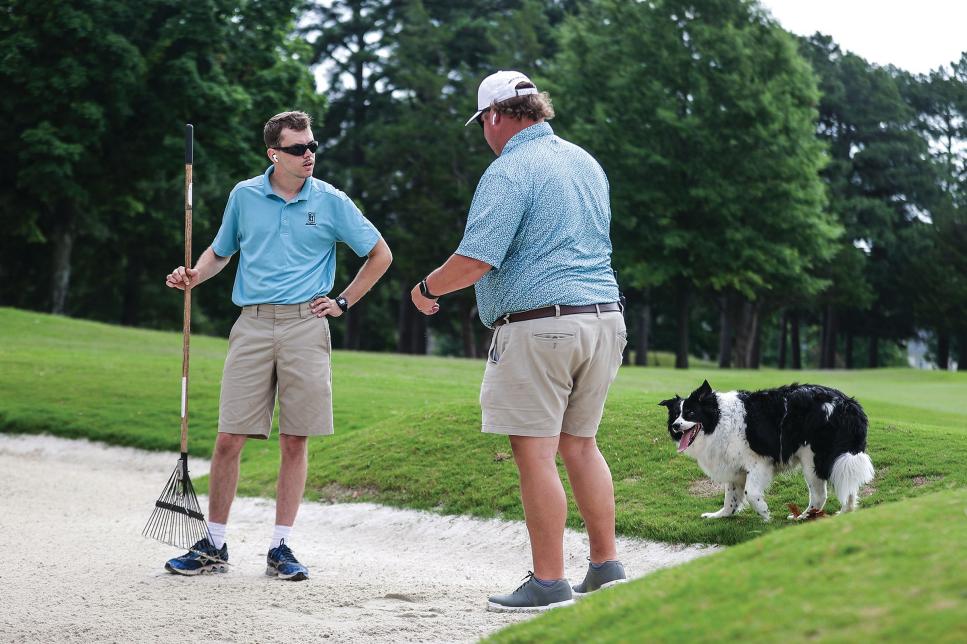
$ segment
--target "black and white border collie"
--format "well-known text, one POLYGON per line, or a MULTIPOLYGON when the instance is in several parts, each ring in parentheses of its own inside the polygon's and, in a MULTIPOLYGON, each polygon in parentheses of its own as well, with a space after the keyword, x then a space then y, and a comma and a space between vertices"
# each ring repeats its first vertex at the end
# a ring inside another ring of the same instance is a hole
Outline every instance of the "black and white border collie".
POLYGON ((775 474, 801 465, 810 495, 808 509, 795 518, 801 520, 824 507, 827 499, 826 482, 831 482, 844 512, 856 509, 860 487, 874 479, 873 463, 866 453, 867 417, 858 402, 835 389, 822 386, 796 384, 753 392, 744 391, 714 392, 707 380, 686 399, 676 396, 659 404, 668 408, 668 432, 678 444, 678 451, 694 458, 709 478, 727 486, 723 507, 716 512, 702 514, 706 518, 719 518, 733 515, 749 503, 766 522, 770 517, 764 494, 775 474))

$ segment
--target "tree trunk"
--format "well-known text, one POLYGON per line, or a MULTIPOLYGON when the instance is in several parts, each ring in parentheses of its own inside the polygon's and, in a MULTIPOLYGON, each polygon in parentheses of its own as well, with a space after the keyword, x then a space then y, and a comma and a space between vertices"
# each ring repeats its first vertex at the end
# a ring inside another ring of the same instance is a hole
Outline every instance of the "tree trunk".
POLYGON ((844 357, 845 363, 845 369, 850 370, 854 369, 853 352, 853 346, 854 336, 852 331, 847 331, 845 337, 844 357))
POLYGON ((788 312, 784 310, 781 315, 777 365, 779 369, 786 369, 787 351, 787 334, 789 318, 788 312))
POLYGON ((122 325, 131 326, 137 326, 140 318, 140 300, 141 286, 140 282, 142 270, 141 253, 133 252, 127 255, 127 262, 122 293, 121 312, 120 320, 122 325))
POLYGON ((70 217, 66 216, 64 220, 52 232, 51 236, 53 243, 52 266, 50 286, 51 298, 51 313, 63 315, 66 311, 66 301, 68 296, 71 271, 71 258, 74 239, 74 232, 70 217))
POLYGON ((410 328, 411 316, 409 315, 410 303, 409 291, 405 289, 399 303, 397 318, 397 345, 396 349, 398 353, 408 353, 408 341, 410 334, 410 328))
POLYGON ((761 306, 759 302, 754 302, 741 298, 738 308, 737 323, 735 329, 735 367, 740 368, 753 368, 756 337, 758 333, 761 306))
POLYGON ((878 338, 876 334, 872 334, 869 336, 868 355, 868 368, 876 368, 879 366, 878 359, 878 338))
POLYGON ((950 333, 945 329, 938 330, 938 338, 937 361, 938 368, 945 371, 949 369, 950 349, 950 333))
POLYGON ((800 335, 800 322, 798 312, 793 312, 790 316, 790 337, 791 359, 791 368, 795 370, 802 370, 800 335))
POLYGON ((635 354, 635 364, 639 366, 647 366, 648 362, 649 339, 651 320, 651 308, 649 303, 645 302, 637 312, 636 321, 635 354))
POLYGON ((835 358, 837 335, 837 313, 834 305, 828 304, 824 310, 823 319, 823 328, 820 358, 820 369, 835 369, 835 358))
POLYGON ((681 287, 678 290, 678 296, 677 344, 675 369, 688 369, 689 335, 690 284, 683 279, 681 287))
POLYGON ((719 368, 730 368, 732 365, 732 361, 734 326, 734 298, 727 292, 720 297, 720 330, 719 353, 719 368))
POLYGON ((476 317, 476 307, 470 303, 466 312, 461 317, 461 334, 463 346, 463 356, 469 358, 477 358, 477 349, 475 341, 473 325, 476 317))
POLYGON ((762 316, 761 312, 762 308, 760 305, 757 312, 755 329, 752 341, 752 350, 750 362, 750 368, 755 369, 759 369, 761 364, 761 341, 762 329, 761 320, 762 316))
POLYGON ((351 350, 359 350, 361 347, 361 332, 365 317, 365 307, 363 302, 359 301, 344 314, 345 320, 344 327, 345 331, 343 341, 344 349, 351 350))
POLYGON ((958 339, 958 363, 957 367, 958 371, 963 371, 967 370, 967 332, 959 334, 958 339))

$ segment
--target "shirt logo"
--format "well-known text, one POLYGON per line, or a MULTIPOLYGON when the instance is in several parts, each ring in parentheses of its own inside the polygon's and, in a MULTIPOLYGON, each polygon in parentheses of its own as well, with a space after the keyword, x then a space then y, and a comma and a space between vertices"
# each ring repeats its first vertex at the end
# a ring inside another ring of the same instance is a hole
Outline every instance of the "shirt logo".
POLYGON ((316 224, 316 220, 315 213, 313 212, 308 212, 307 214, 307 218, 306 225, 313 226, 317 225, 316 224))

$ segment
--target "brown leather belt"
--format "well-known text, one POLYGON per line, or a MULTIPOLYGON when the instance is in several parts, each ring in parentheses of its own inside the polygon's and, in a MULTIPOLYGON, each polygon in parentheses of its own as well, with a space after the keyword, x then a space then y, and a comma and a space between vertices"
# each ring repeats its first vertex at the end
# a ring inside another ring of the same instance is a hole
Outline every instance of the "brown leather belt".
POLYGON ((569 305, 557 305, 504 315, 496 320, 492 326, 496 327, 505 324, 542 318, 576 314, 613 312, 621 310, 620 304, 616 302, 609 303, 573 306, 569 305))

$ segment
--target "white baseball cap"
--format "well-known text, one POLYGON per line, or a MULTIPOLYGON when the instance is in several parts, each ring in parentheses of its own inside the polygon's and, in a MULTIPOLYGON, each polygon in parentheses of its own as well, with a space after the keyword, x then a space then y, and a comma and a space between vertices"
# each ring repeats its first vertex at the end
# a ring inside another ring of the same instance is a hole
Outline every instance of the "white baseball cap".
POLYGON ((475 120, 480 114, 486 110, 494 103, 498 103, 516 97, 539 93, 535 87, 516 89, 517 84, 524 83, 534 84, 527 76, 519 72, 501 70, 489 76, 482 81, 478 89, 477 110, 465 124, 465 127, 475 120))

